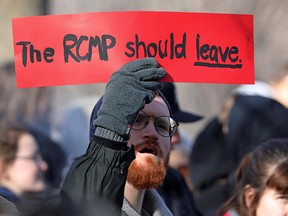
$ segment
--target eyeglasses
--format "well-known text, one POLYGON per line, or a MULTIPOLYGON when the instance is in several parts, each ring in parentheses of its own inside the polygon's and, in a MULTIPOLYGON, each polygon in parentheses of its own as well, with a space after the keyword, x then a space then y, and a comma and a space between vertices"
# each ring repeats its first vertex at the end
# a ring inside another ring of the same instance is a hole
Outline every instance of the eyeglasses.
POLYGON ((14 158, 18 159, 31 161, 38 162, 44 161, 43 160, 42 156, 38 153, 28 156, 17 156, 14 158))
POLYGON ((144 111, 140 111, 133 126, 132 125, 132 129, 136 130, 140 130, 144 128, 148 125, 149 121, 149 118, 154 118, 154 120, 153 122, 156 130, 161 136, 166 137, 172 136, 175 132, 179 124, 179 123, 175 121, 175 120, 168 116, 159 116, 161 117, 148 116, 144 111))

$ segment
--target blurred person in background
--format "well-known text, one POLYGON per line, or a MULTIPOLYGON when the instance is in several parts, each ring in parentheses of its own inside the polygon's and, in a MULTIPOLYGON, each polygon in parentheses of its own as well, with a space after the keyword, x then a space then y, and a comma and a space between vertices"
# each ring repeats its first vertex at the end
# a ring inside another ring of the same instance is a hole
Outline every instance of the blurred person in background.
POLYGON ((281 216, 288 215, 288 139, 271 139, 261 144, 252 151, 244 156, 236 172, 236 186, 232 196, 226 204, 224 204, 218 214, 218 216, 230 216, 234 215, 243 216, 281 216))
POLYGON ((225 104, 221 113, 210 121, 196 137, 193 150, 190 159, 190 173, 194 189, 194 195, 196 206, 203 215, 208 216, 214 216, 221 205, 229 198, 234 187, 235 180, 234 175, 235 171, 244 155, 250 152, 261 143, 271 138, 288 138, 288 129, 287 125, 288 117, 287 101, 288 89, 288 67, 285 63, 278 72, 267 83, 256 81, 254 85, 243 85, 233 90, 230 97, 225 104))
POLYGON ((44 133, 43 133, 36 128, 31 128, 30 126, 29 131, 35 138, 38 144, 40 152, 42 156, 44 161, 46 162, 48 166, 47 170, 44 175, 46 181, 52 190, 54 189, 58 189, 61 187, 63 179, 63 171, 67 163, 67 156, 62 147, 56 142, 49 137, 44 133))
MULTIPOLYGON (((175 216, 199 216, 200 214, 196 209, 192 195, 184 177, 179 171, 171 167, 169 161, 169 166, 163 183, 157 190, 161 196, 168 207, 175 216)), ((167 100, 171 108, 172 114, 176 121, 182 123, 190 123, 195 122, 203 118, 202 117, 191 113, 180 110, 179 104, 178 104, 176 88, 174 84, 170 82, 166 82, 168 83, 163 83, 163 87, 161 91, 167 100)), ((171 138, 171 154, 174 148, 182 142, 179 126, 176 131, 171 138)))
POLYGON ((181 142, 178 144, 173 146, 171 150, 169 165, 173 168, 177 170, 184 178, 186 183, 189 188, 189 189, 192 193, 193 187, 192 182, 190 178, 189 169, 189 160, 190 154, 192 150, 194 141, 188 133, 189 132, 183 131, 185 130, 180 130, 179 135, 180 133, 181 142))
MULTIPOLYGON (((45 186, 45 191, 40 190, 40 192, 32 190, 21 195, 21 203, 27 202, 21 207, 24 212, 25 206, 29 206, 36 202, 40 202, 59 193, 59 189, 62 182, 62 171, 66 161, 66 156, 64 153, 62 148, 50 138, 51 116, 52 110, 51 103, 52 105, 53 89, 51 88, 40 88, 20 89, 15 87, 15 70, 13 62, 8 62, 5 64, 1 65, 0 70, 1 75, 0 84, 0 88, 1 92, 0 97, 0 127, 8 129, 11 125, 14 126, 21 127, 24 133, 25 131, 36 140, 37 150, 45 162, 46 166, 44 173, 43 171, 45 186)), ((12 133, 12 134, 22 136, 22 132, 12 133)), ((16 146, 17 139, 14 137, 15 141, 14 145, 16 146)), ((13 197, 18 199, 18 196, 13 197)))
MULTIPOLYGON (((28 130, 21 128, 5 127, 7 128, 1 128, 0 135, 0 195, 16 205, 20 212, 32 211, 38 207, 42 200, 35 200, 35 202, 27 202, 25 195, 31 193, 41 193, 47 191, 47 184, 45 180, 44 175, 48 168, 46 163, 42 158, 36 139, 28 130)), ((50 195, 45 198, 50 198, 50 195)))
POLYGON ((87 135, 87 131, 89 131, 89 124, 91 112, 96 100, 97 102, 101 97, 97 95, 88 95, 90 96, 85 96, 78 99, 74 100, 56 111, 60 114, 57 114, 58 117, 53 129, 52 135, 53 139, 63 150, 66 156, 66 164, 62 171, 63 178, 67 173, 70 167, 74 160, 85 153, 89 143, 89 138, 87 135), (83 143, 80 146, 79 143, 83 143), (73 124, 70 123, 73 122, 73 124))
POLYGON ((189 172, 193 187, 193 195, 197 209, 205 216, 215 216, 216 213, 219 207, 228 199, 229 195, 227 183, 227 177, 230 172, 232 163, 229 159, 229 155, 225 141, 226 124, 232 105, 233 107, 234 100, 228 99, 219 115, 210 119, 206 125, 200 131, 195 138, 192 151, 191 150, 189 161, 189 172))

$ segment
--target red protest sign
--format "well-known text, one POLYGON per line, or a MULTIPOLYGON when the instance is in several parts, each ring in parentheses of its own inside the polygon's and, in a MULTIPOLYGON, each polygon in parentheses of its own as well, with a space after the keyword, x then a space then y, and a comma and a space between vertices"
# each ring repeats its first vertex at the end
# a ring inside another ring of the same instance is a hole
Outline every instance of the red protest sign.
POLYGON ((162 64, 169 74, 163 81, 210 83, 229 83, 233 84, 254 83, 253 15, 174 12, 173 12, 106 12, 79 14, 27 17, 12 19, 17 88, 34 87, 107 82, 113 72, 125 63, 137 58, 154 57, 162 64))

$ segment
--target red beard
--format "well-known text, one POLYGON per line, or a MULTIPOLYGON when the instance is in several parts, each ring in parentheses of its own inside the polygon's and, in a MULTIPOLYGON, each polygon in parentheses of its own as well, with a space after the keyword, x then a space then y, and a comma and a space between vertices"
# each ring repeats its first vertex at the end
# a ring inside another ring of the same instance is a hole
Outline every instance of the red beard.
POLYGON ((137 161, 137 156, 136 154, 136 159, 132 162, 128 170, 128 172, 127 181, 131 184, 136 188, 140 190, 146 189, 150 189, 155 188, 161 185, 164 180, 166 174, 166 170, 168 165, 169 159, 169 154, 164 164, 164 162, 162 156, 160 159, 155 157, 145 157, 144 160, 146 161, 137 161))

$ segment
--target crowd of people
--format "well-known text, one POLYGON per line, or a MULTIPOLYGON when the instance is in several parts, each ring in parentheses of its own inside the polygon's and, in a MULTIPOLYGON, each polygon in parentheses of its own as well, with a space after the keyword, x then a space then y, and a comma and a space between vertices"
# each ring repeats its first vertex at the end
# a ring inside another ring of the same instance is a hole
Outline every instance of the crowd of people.
MULTIPOLYGON (((288 215, 288 129, 287 125, 288 113, 288 66, 283 67, 280 74, 267 83, 256 82, 254 86, 241 86, 233 91, 220 113, 209 121, 191 143, 190 150, 181 155, 186 158, 180 168, 169 163, 173 152, 182 141, 181 123, 191 123, 201 120, 202 116, 181 110, 177 98, 176 86, 172 83, 160 82, 166 75, 165 69, 159 65, 155 58, 145 58, 132 61, 124 65, 112 75, 106 86, 104 95, 96 102, 91 114, 89 128, 86 133, 90 143, 78 143, 82 146, 88 146, 86 151, 72 158, 62 145, 49 136, 49 125, 47 119, 49 107, 45 97, 49 95, 45 89, 38 90, 40 101, 36 106, 35 115, 30 113, 28 108, 15 111, 17 115, 8 115, 9 106, 0 105, 0 215, 50 216, 79 215, 90 216, 94 215, 161 216, 255 216, 288 215), (64 172, 68 165, 69 170, 64 172)), ((8 84, 0 82, 0 89, 7 93, 8 84)), ((7 73, 12 70, 11 65, 0 69, 7 73)), ((73 126, 73 119, 67 121, 73 126)))

